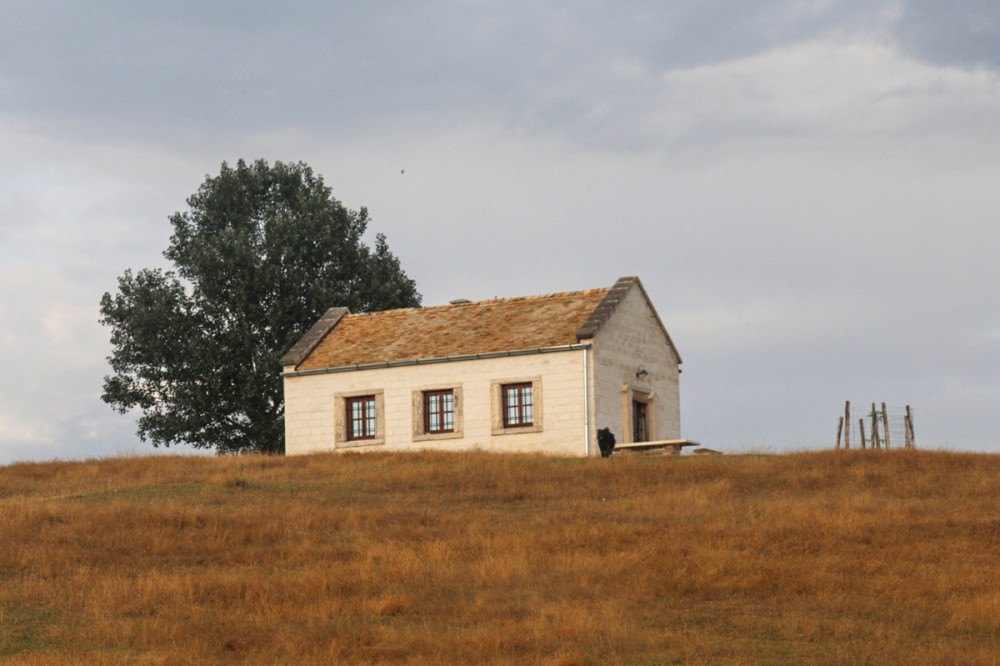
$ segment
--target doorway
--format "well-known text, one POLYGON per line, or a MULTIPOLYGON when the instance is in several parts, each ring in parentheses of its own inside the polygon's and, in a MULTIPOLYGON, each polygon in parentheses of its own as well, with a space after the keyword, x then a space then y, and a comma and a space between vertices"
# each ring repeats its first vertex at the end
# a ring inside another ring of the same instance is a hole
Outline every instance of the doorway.
POLYGON ((642 442, 649 441, 648 416, 648 404, 645 399, 635 395, 632 402, 632 408, 633 442, 642 442))

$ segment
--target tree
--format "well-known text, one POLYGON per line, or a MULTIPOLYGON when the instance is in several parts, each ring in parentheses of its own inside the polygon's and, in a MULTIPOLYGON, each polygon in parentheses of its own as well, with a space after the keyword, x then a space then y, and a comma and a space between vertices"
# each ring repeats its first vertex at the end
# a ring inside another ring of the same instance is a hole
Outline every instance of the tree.
POLYGON ((209 176, 187 203, 190 210, 170 216, 174 231, 164 256, 174 264, 174 270, 146 269, 121 275, 116 294, 105 293, 101 301, 101 323, 111 328, 112 355, 108 358, 113 374, 105 377, 102 399, 122 413, 141 409, 137 435, 157 446, 183 442, 220 452, 284 452, 283 395, 278 360, 330 306, 345 306, 355 313, 420 305, 420 296, 379 233, 373 251, 361 240, 368 223, 367 210, 348 211, 306 164, 257 161, 249 166, 241 159, 233 169, 224 162, 217 177, 209 176))

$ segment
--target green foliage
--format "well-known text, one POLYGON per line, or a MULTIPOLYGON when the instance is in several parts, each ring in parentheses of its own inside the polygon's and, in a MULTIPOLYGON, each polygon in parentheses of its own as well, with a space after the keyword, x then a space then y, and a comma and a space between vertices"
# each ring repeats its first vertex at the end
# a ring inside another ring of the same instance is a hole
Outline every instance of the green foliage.
POLYGON ((420 296, 379 233, 373 250, 361 241, 369 220, 366 209, 351 212, 332 196, 330 188, 306 165, 259 160, 249 165, 241 159, 234 169, 223 162, 219 176, 209 177, 187 202, 190 210, 169 217, 175 231, 164 254, 176 270, 145 269, 120 276, 117 294, 105 293, 101 301, 101 323, 110 327, 113 350, 109 360, 113 374, 105 377, 103 399, 122 413, 139 409, 138 435, 156 446, 183 442, 224 452, 284 452, 283 398, 278 360, 330 306, 345 306, 355 313, 420 305, 420 296))

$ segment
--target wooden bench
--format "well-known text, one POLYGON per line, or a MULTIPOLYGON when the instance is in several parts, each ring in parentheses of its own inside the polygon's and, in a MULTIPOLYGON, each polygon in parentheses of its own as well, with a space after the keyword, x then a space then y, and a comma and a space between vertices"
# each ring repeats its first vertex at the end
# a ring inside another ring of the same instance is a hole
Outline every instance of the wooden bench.
POLYGON ((684 447, 700 446, 700 442, 684 439, 674 439, 672 440, 664 440, 616 444, 614 451, 656 452, 654 451, 668 452, 673 455, 679 455, 684 447))

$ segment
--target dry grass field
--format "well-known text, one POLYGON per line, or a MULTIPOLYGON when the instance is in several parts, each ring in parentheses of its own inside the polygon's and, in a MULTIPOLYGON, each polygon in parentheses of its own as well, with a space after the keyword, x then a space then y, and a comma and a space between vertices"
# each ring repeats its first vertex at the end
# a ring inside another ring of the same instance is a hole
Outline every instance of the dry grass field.
POLYGON ((616 456, 610 459, 577 460, 513 455, 423 453, 293 457, 145 457, 0 467, 0 662, 15 664, 417 663, 440 664, 1000 664, 1000 457, 935 452, 833 451, 772 456, 674 457, 616 456))

